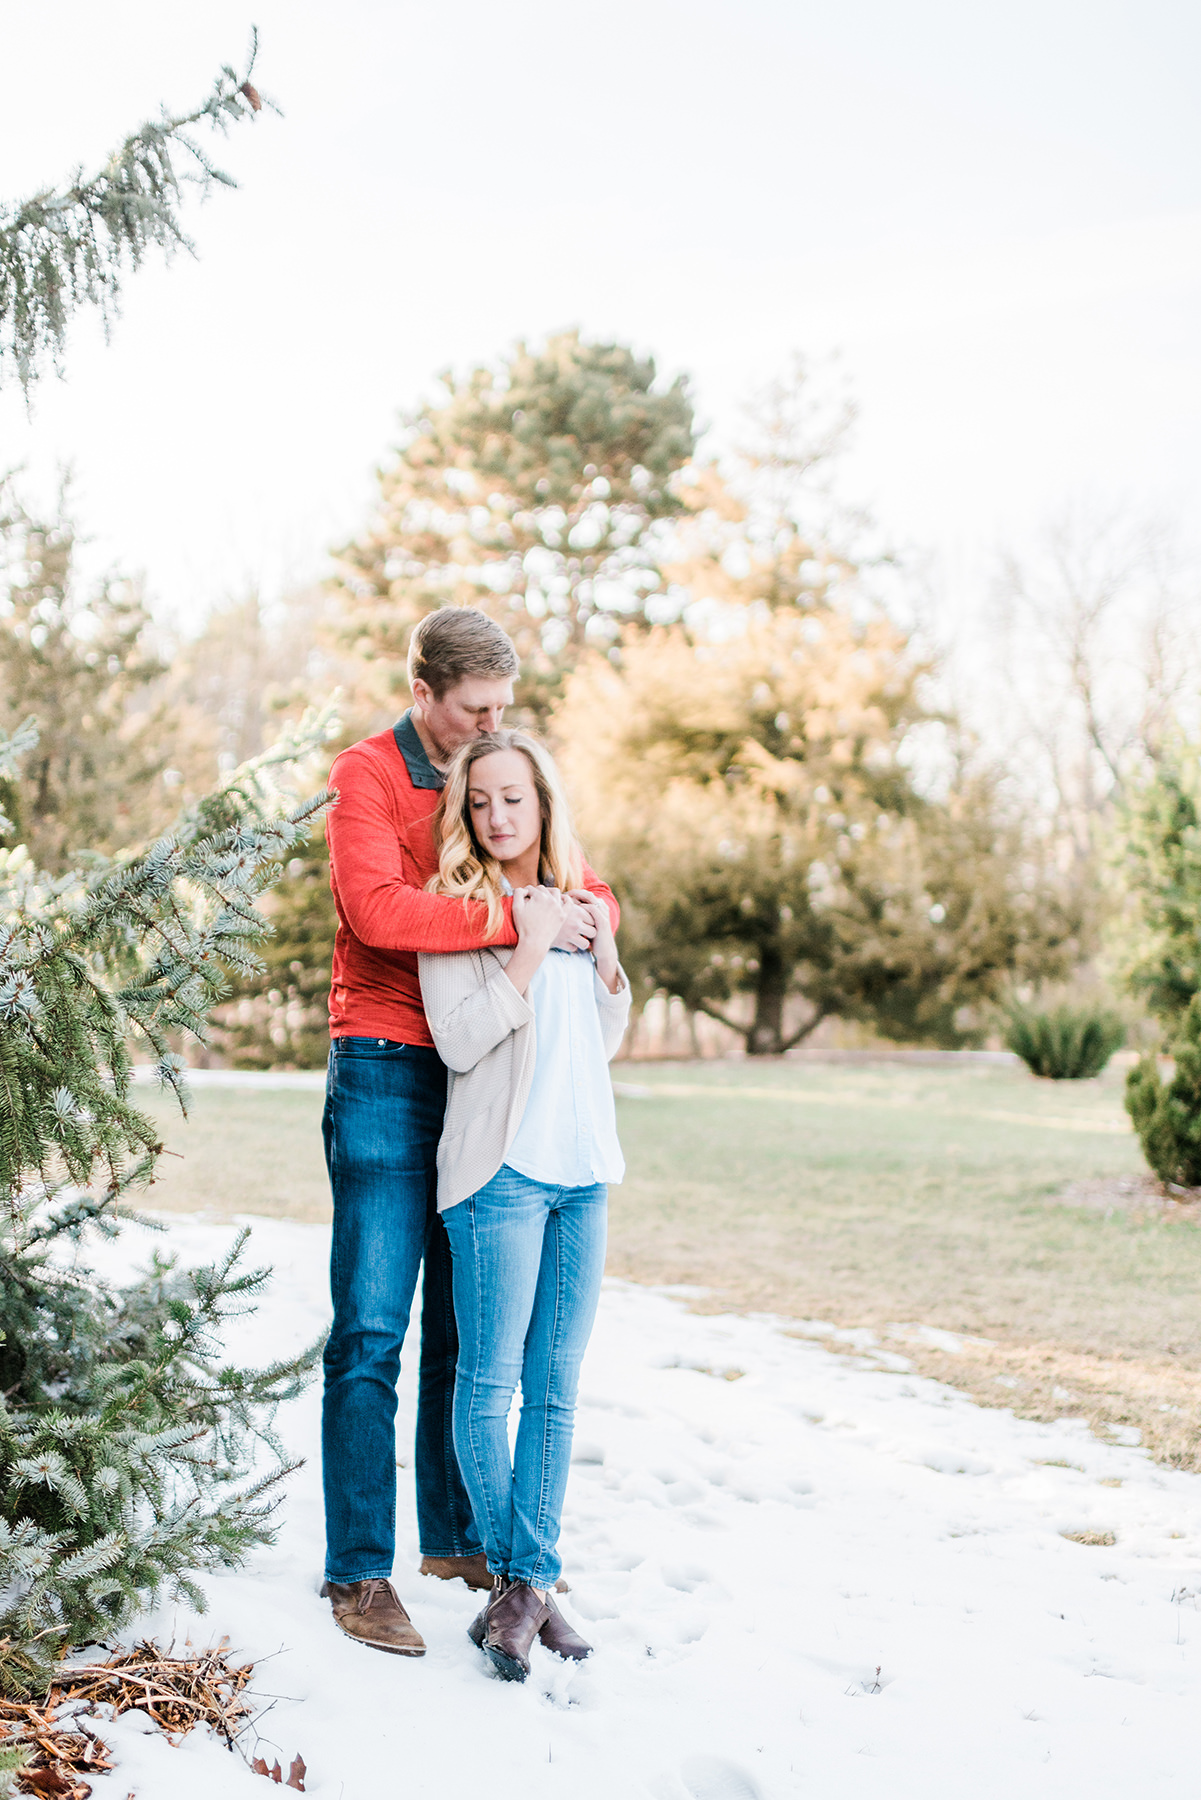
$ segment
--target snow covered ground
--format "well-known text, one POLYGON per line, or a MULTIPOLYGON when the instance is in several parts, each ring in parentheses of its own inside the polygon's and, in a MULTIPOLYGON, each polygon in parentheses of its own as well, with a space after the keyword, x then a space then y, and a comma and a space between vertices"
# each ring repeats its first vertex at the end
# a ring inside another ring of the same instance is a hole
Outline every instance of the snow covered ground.
MULTIPOLYGON (((589 1664, 565 1666, 535 1647, 535 1675, 523 1688, 498 1682, 464 1635, 479 1601, 462 1586, 419 1578, 410 1471, 414 1391, 412 1364, 401 1378, 398 1588, 430 1648, 420 1662, 372 1653, 338 1636, 318 1595, 322 1545, 316 1386, 282 1415, 285 1438, 309 1463, 292 1481, 278 1544, 245 1572, 212 1579, 206 1618, 171 1608, 150 1623, 159 1636, 205 1643, 228 1634, 233 1649, 259 1662, 261 1752, 285 1767, 298 1749, 308 1765, 308 1793, 336 1800, 399 1796, 551 1800, 991 1800, 1197 1794, 1201 1645, 1201 1478, 1156 1468, 1139 1450, 1098 1444, 1080 1424, 1035 1425, 986 1409, 902 1369, 843 1359, 762 1319, 693 1317, 676 1297, 609 1283, 585 1371, 563 1538, 570 1611, 597 1647, 589 1664), (1072 1542, 1066 1532, 1115 1533, 1112 1548, 1072 1542)), ((134 1713, 103 1730, 121 1761, 95 1788, 96 1800, 265 1799, 263 1780, 200 1731, 174 1749, 134 1713)), ((327 1228, 256 1220, 252 1250, 275 1266, 276 1280, 257 1318, 238 1328, 235 1353, 264 1359, 313 1338, 326 1322, 327 1228)), ((187 1262, 211 1259, 229 1241, 230 1227, 174 1219, 169 1238, 187 1262)), ((104 1259, 142 1260, 153 1240, 133 1230, 104 1259)))

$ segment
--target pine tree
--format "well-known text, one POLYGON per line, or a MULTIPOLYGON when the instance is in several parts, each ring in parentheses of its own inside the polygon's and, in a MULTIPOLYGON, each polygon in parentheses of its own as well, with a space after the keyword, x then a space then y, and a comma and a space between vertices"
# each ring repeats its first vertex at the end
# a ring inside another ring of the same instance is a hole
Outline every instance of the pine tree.
POLYGON ((214 185, 236 186, 231 176, 217 168, 188 133, 189 127, 202 123, 226 133, 233 122, 256 115, 265 103, 250 79, 257 53, 257 33, 252 33, 251 53, 244 77, 225 65, 207 99, 190 112, 146 123, 124 141, 99 172, 86 179, 81 169, 64 191, 43 190, 21 203, 0 210, 0 380, 13 368, 27 394, 47 357, 55 363, 61 358, 71 311, 84 303, 98 307, 107 330, 117 307, 126 272, 138 269, 151 247, 193 249, 176 214, 185 181, 206 195, 214 185), (172 152, 182 149, 191 161, 183 174, 177 172, 172 152))
POLYGON ((1194 997, 1201 991, 1201 748, 1178 735, 1160 746, 1157 758, 1140 782, 1132 782, 1123 813, 1122 872, 1130 904, 1124 960, 1127 986, 1148 1008, 1169 1037, 1179 1029, 1194 997))
POLYGON ((472 604, 490 611, 513 636, 523 663, 522 704, 542 719, 559 688, 562 672, 576 660, 586 642, 613 643, 623 621, 648 620, 663 597, 664 526, 685 511, 672 479, 694 452, 693 410, 683 378, 657 392, 655 363, 618 344, 591 344, 572 331, 552 338, 538 351, 522 345, 497 369, 477 367, 464 378, 443 374, 443 400, 410 414, 395 462, 381 473, 378 511, 366 535, 342 552, 347 638, 363 657, 386 660, 400 684, 409 632, 420 616, 444 604, 472 604))
MULTIPOLYGON (((238 1562, 253 1544, 269 1540, 278 1484, 288 1471, 271 1433, 270 1414, 298 1385, 316 1352, 256 1371, 225 1367, 220 1360, 221 1323, 253 1300, 266 1275, 239 1267, 244 1237, 220 1266, 181 1274, 163 1259, 125 1290, 109 1288, 85 1266, 87 1233, 114 1233, 132 1197, 150 1184, 161 1147, 154 1124, 133 1104, 131 1046, 151 1052, 163 1083, 186 1105, 186 1083, 171 1041, 182 1032, 204 1040, 210 1008, 227 992, 229 971, 251 977, 259 968, 255 947, 268 929, 256 902, 304 840, 325 796, 295 804, 280 783, 284 768, 325 741, 331 725, 325 715, 309 719, 186 814, 176 831, 137 854, 94 860, 87 873, 46 877, 23 847, 0 852, 0 1281, 0 1638, 0 1685, 16 1691, 43 1683, 51 1658, 66 1645, 111 1633, 165 1589, 203 1604, 192 1573, 238 1562), (259 1439, 278 1454, 274 1469, 253 1473, 252 1452, 259 1439)), ((12 782, 38 743, 32 721, 0 743, 0 775, 12 782)))
POLYGON ((1131 913, 1125 961, 1128 988, 1147 1005, 1162 1030, 1161 1046, 1173 1059, 1174 1071, 1167 1083, 1161 1080, 1156 1053, 1148 1051, 1127 1077, 1126 1106, 1151 1169, 1165 1182, 1184 1187, 1201 1187, 1201 751, 1179 734, 1161 745, 1157 760, 1126 804, 1123 869, 1131 913))

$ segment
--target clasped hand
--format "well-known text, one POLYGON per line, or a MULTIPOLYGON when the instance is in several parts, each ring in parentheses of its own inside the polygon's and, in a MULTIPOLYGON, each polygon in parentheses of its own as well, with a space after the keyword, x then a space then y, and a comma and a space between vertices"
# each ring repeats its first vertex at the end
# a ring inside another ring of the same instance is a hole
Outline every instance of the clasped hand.
POLYGON ((516 890, 513 899, 513 921, 520 940, 540 949, 544 953, 551 948, 567 950, 590 950, 596 933, 596 923, 590 908, 556 889, 540 886, 531 886, 516 890))

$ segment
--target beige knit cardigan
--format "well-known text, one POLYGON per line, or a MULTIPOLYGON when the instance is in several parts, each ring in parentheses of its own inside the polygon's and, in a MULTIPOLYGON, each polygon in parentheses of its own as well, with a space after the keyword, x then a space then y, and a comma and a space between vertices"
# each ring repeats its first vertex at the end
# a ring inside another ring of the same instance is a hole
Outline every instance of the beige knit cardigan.
MULTIPOLYGON (((534 1009, 506 978, 505 967, 514 950, 509 946, 454 953, 420 953, 419 974, 425 1011, 436 1048, 449 1071, 447 1110, 437 1156, 439 1212, 447 1210, 483 1187, 500 1169, 521 1121, 529 1095, 535 1063, 536 1033, 534 1009)), ((596 974, 594 988, 606 1057, 611 1060, 622 1043, 632 996, 623 970, 618 993, 612 994, 596 974)))

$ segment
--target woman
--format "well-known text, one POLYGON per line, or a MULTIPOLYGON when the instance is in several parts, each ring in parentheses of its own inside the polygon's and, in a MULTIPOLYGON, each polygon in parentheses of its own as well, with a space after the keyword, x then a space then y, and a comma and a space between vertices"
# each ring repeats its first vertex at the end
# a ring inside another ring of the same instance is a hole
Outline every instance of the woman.
POLYGON ((607 1185, 624 1175, 607 1066, 623 1036, 631 1001, 606 906, 581 887, 582 861, 553 759, 537 740, 519 730, 482 734, 456 753, 433 824, 440 868, 429 889, 487 902, 491 931, 501 927, 503 895, 512 892, 517 946, 419 957, 422 992, 433 1041, 450 1071, 446 1117, 438 1154, 438 1200, 451 1246, 460 1347, 454 1401, 454 1444, 495 1585, 469 1633, 505 1680, 525 1680, 533 1638, 566 1658, 583 1659, 591 1648, 562 1618, 552 1594, 561 1567, 557 1547, 570 1455, 579 1368, 594 1319, 604 1265, 607 1185), (553 951, 567 895, 590 909, 596 929, 592 953, 553 951), (515 1455, 510 1456, 506 1417, 519 1380, 523 1399, 515 1455))

